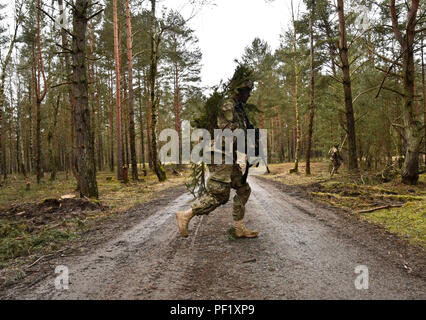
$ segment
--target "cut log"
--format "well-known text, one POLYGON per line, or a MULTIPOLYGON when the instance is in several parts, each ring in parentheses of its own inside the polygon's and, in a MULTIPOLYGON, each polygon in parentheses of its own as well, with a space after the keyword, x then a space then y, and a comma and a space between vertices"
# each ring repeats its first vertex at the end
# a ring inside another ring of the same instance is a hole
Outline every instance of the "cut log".
POLYGON ((76 198, 76 195, 74 194, 67 194, 60 197, 61 201, 63 199, 71 199, 76 198))

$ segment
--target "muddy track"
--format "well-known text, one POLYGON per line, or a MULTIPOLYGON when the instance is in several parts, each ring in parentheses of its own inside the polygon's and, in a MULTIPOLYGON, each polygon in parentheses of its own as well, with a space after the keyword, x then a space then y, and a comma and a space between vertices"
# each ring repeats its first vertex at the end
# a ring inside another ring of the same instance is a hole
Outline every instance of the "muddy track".
POLYGON ((426 299, 426 281, 424 277, 425 253, 417 249, 411 255, 411 266, 403 265, 405 259, 397 242, 374 228, 296 195, 283 192, 278 185, 256 178, 251 178, 252 194, 247 206, 246 224, 261 231, 259 238, 232 240, 227 237, 227 231, 232 224, 231 201, 208 216, 193 218, 190 227, 190 236, 187 240, 178 236, 174 212, 187 207, 192 197, 183 191, 173 199, 160 205, 146 207, 140 219, 135 220, 132 227, 109 234, 106 241, 83 254, 56 259, 53 263, 68 266, 70 275, 69 290, 57 291, 54 285, 54 267, 40 271, 42 280, 29 288, 19 287, 9 289, 5 296, 11 299, 386 299, 426 299), (366 265, 369 271, 369 290, 357 290, 353 284, 357 274, 353 271, 357 265, 366 265))

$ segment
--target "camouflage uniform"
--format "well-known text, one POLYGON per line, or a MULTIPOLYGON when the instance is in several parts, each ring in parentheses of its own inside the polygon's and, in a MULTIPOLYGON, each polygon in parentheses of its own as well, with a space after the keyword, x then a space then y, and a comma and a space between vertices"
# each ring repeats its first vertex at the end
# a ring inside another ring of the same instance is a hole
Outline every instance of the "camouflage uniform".
POLYGON ((332 163, 333 167, 332 174, 337 173, 338 170, 341 165, 341 163, 343 160, 342 156, 341 156, 339 151, 337 147, 333 146, 329 151, 330 159, 332 163))
MULTIPOLYGON (((214 164, 208 165, 210 174, 207 183, 207 194, 196 200, 192 206, 193 213, 196 215, 207 215, 221 205, 227 203, 230 197, 230 192, 231 188, 236 189, 236 194, 233 199, 233 217, 235 222, 243 219, 245 211, 245 205, 249 198, 251 191, 250 187, 248 183, 242 184, 242 178, 243 174, 241 168, 236 162, 236 146, 234 143, 234 164, 222 164, 218 165, 214 164)), ((228 100, 222 108, 223 113, 218 118, 217 123, 219 129, 227 129, 234 130, 238 128, 245 129, 242 121, 234 111, 234 103, 228 100)), ((212 160, 213 163, 213 155, 212 160)))

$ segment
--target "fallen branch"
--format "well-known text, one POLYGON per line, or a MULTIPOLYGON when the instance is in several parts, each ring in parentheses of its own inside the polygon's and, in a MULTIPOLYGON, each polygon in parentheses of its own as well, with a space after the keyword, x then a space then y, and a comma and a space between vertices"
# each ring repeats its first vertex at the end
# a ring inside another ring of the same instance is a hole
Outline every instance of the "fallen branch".
POLYGON ((402 207, 403 205, 404 204, 400 204, 396 205, 388 205, 377 207, 361 210, 355 212, 356 214, 365 213, 373 212, 379 210, 385 209, 398 207, 402 207))
POLYGON ((46 254, 48 255, 44 255, 40 257, 36 260, 30 265, 29 265, 25 268, 30 268, 36 264, 41 260, 46 257, 54 255, 52 254, 46 254))
POLYGON ((31 264, 26 267, 27 269, 30 268, 36 264, 44 258, 49 257, 61 252, 65 251, 68 248, 64 248, 64 249, 59 250, 49 254, 43 255, 36 260, 31 264))

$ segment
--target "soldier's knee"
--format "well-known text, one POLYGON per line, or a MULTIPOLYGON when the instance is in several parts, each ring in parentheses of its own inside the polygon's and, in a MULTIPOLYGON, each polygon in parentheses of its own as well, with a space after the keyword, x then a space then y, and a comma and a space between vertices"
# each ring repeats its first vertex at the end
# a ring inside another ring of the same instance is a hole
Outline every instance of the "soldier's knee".
POLYGON ((251 188, 249 184, 247 182, 246 187, 246 194, 249 196, 251 193, 251 188))
POLYGON ((242 198, 242 199, 244 203, 247 202, 248 199, 251 193, 251 189, 248 183, 247 183, 241 187, 237 190, 237 195, 242 198))
POLYGON ((220 204, 222 205, 225 204, 229 201, 230 196, 230 192, 226 192, 228 193, 224 193, 215 195, 215 196, 220 204))
POLYGON ((223 204, 227 203, 230 197, 230 188, 229 184, 213 180, 209 180, 207 188, 210 195, 216 199, 218 203, 222 205, 223 204))

